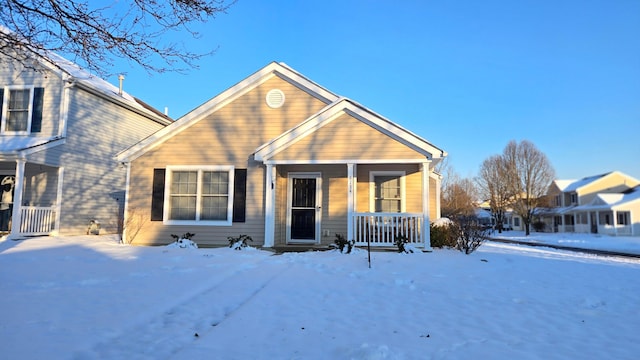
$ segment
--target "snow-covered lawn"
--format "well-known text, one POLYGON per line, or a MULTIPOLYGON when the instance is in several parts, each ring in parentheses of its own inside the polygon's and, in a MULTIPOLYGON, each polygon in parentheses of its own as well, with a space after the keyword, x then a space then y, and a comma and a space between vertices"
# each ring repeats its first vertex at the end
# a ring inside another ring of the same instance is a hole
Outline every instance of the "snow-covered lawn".
POLYGON ((348 255, 328 251, 277 255, 253 249, 193 249, 123 246, 113 236, 79 236, 0 242, 0 352, 3 359, 636 359, 640 353, 640 260, 602 257, 541 248, 488 243, 469 256, 453 250, 437 250, 431 253, 401 254, 390 252, 372 252, 372 266, 369 270, 365 250, 348 255))
POLYGON ((495 232, 490 235, 493 237, 528 242, 538 244, 544 244, 585 249, 603 250, 631 254, 640 255, 640 236, 632 237, 591 234, 567 233, 543 233, 531 232, 529 236, 525 236, 524 231, 505 231, 501 233, 495 232))

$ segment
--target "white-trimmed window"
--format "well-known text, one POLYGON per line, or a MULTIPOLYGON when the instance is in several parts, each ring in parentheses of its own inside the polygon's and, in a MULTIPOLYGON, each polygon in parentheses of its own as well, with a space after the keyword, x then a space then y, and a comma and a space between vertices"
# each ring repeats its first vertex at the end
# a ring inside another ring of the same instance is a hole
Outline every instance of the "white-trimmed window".
POLYGON ((370 211, 374 212, 397 213, 406 211, 405 182, 405 172, 401 171, 372 171, 370 174, 370 192, 371 196, 370 205, 370 211))
POLYGON ((571 204, 577 204, 578 202, 578 200, 577 193, 572 193, 571 192, 570 197, 571 204))
POLYGON ((20 133, 24 134, 28 133, 31 126, 32 113, 33 109, 34 91, 34 87, 25 87, 9 86, 2 89, 2 93, 0 107, 2 111, 0 114, 0 132, 5 133, 20 133))
POLYGON ((233 200, 234 170, 233 166, 168 166, 165 187, 165 212, 164 217, 166 223, 173 224, 218 225, 231 225, 233 213, 233 200))
POLYGON ((630 225, 630 212, 626 211, 622 212, 622 211, 617 213, 617 224, 620 225, 630 225))

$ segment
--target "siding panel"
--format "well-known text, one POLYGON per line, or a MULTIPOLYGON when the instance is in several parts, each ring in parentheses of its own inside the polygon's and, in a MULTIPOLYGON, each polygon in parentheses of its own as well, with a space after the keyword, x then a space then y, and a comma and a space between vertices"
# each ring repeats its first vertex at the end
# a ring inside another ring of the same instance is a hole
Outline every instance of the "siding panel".
MULTIPOLYGON (((297 87, 278 77, 273 77, 253 90, 199 121, 133 161, 132 166, 131 182, 137 184, 130 196, 130 204, 137 209, 150 208, 151 169, 165 167, 169 165, 229 165, 247 169, 246 218, 244 223, 235 223, 231 226, 168 226, 158 222, 144 224, 145 231, 141 231, 133 242, 137 244, 165 244, 172 241, 169 235, 180 231, 196 233, 195 241, 202 246, 227 246, 227 237, 245 234, 253 238, 253 245, 262 245, 264 241, 264 185, 265 169, 263 165, 252 160, 252 155, 256 148, 298 124, 327 105, 297 87), (282 90, 285 94, 286 101, 282 107, 275 109, 268 107, 265 100, 267 92, 275 88, 282 90)), ((278 212, 276 216, 276 243, 280 238, 284 240, 284 228, 279 225, 285 212, 278 212)), ((280 175, 277 185, 279 190, 282 185, 280 175)), ((277 198, 277 204, 284 200, 277 198)))
POLYGON ((425 156, 374 128, 360 121, 345 113, 326 125, 275 155, 273 159, 277 160, 296 159, 324 160, 345 159, 424 159, 425 156))

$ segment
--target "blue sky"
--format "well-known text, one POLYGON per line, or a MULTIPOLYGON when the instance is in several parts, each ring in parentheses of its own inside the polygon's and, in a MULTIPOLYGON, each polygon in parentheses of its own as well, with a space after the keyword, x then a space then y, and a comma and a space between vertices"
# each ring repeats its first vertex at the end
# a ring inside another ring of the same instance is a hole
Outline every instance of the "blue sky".
MULTIPOLYGON (((217 53, 199 62, 200 68, 183 74, 169 73, 150 75, 143 70, 121 63, 112 71, 126 73, 125 90, 161 110, 168 106, 170 116, 178 118, 272 61, 283 62, 335 93, 355 100, 423 137, 449 153, 451 166, 462 177, 475 177, 483 160, 501 152, 510 140, 530 140, 548 156, 559 178, 572 179, 618 170, 640 179, 640 0, 522 1, 280 1, 239 0, 230 10, 198 29, 202 34, 201 39, 191 39, 185 34, 166 40, 183 41, 187 48, 203 52, 217 48, 217 53)), ((108 81, 117 84, 116 76, 108 81)))

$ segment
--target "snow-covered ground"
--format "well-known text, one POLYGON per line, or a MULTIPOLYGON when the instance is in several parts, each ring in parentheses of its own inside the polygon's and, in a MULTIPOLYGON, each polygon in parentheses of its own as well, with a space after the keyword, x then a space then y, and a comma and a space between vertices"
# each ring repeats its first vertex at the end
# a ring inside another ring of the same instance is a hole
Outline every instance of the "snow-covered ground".
MULTIPOLYGON (((274 255, 269 252, 252 249, 192 249, 161 247, 133 247, 118 244, 114 236, 79 236, 0 242, 0 352, 3 359, 636 359, 640 353, 640 260, 604 257, 535 247, 487 243, 470 256, 449 249, 417 254, 371 253, 372 265, 369 269, 365 250, 346 255, 331 251, 274 255)), ((592 241, 587 235, 574 241, 592 241)))
POLYGON ((529 236, 525 236, 524 231, 505 231, 499 234, 497 231, 491 234, 492 237, 525 242, 529 242, 535 244, 546 244, 565 247, 599 250, 630 254, 640 255, 640 237, 634 237, 616 236, 593 234, 565 233, 543 233, 531 232, 529 236))

